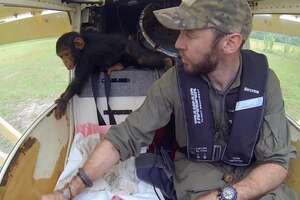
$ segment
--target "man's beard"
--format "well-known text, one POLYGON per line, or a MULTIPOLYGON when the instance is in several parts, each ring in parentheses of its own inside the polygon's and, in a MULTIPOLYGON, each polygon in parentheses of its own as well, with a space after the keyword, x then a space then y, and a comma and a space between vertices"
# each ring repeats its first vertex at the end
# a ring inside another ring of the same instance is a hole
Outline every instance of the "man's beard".
POLYGON ((216 68, 219 62, 219 60, 216 48, 214 46, 209 52, 204 55, 202 61, 201 61, 198 63, 191 66, 190 70, 184 70, 187 72, 194 75, 205 75, 210 73, 214 71, 216 68))

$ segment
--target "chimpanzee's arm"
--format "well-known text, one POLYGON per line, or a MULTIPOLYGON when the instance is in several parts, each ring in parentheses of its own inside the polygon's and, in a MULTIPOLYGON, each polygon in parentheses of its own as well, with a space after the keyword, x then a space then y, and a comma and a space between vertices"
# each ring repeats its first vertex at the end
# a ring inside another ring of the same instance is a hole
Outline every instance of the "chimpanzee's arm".
MULTIPOLYGON (((127 60, 131 60, 125 57, 130 57, 134 59, 138 65, 142 67, 146 67, 151 69, 155 68, 159 68, 159 69, 163 68, 167 65, 172 65, 172 59, 169 57, 161 54, 144 48, 136 41, 132 38, 129 38, 128 43, 126 50, 126 54, 122 57, 126 59, 127 60)), ((168 66, 167 67, 171 67, 169 66, 168 66)))
MULTIPOLYGON (((139 65, 152 69, 155 68, 161 69, 165 67, 167 61, 165 59, 169 58, 158 53, 155 53, 150 51, 146 51, 146 53, 140 56, 137 61, 139 65)), ((171 59, 170 57, 169 59, 171 59)))
POLYGON ((68 101, 76 94, 80 93, 89 76, 92 72, 94 66, 93 66, 91 62, 89 62, 88 56, 82 56, 80 62, 78 62, 76 67, 75 70, 75 77, 72 81, 68 86, 64 93, 54 102, 58 104, 55 110, 55 119, 59 119, 65 114, 67 106, 68 101))
POLYGON ((80 93, 82 90, 84 85, 87 81, 89 77, 89 76, 93 71, 93 67, 95 67, 92 63, 88 55, 82 55, 75 69, 75 76, 71 83, 70 83, 65 91, 61 96, 62 99, 63 97, 63 100, 68 102, 75 94, 80 94, 80 93))
POLYGON ((86 39, 90 42, 86 44, 85 50, 81 51, 81 55, 79 60, 75 69, 75 77, 73 81, 69 85, 61 97, 66 101, 70 99, 76 94, 80 94, 82 90, 84 85, 88 80, 89 76, 94 73, 98 73, 106 70, 113 65, 118 63, 123 52, 125 52, 126 42, 123 37, 116 35, 100 35, 102 34, 96 35, 92 34, 86 39))
POLYGON ((76 76, 68 86, 65 91, 61 96, 60 98, 64 99, 63 100, 68 102, 75 94, 79 93, 79 90, 80 92, 83 86, 84 82, 80 80, 79 80, 76 76))

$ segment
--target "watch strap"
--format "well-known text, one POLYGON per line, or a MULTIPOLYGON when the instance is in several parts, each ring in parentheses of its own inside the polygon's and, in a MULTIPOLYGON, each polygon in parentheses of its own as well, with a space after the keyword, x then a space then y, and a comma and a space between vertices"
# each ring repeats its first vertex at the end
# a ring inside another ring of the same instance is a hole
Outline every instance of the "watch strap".
POLYGON ((93 182, 90 178, 85 172, 82 168, 79 168, 78 173, 77 171, 77 176, 79 177, 86 187, 91 187, 93 186, 93 182))

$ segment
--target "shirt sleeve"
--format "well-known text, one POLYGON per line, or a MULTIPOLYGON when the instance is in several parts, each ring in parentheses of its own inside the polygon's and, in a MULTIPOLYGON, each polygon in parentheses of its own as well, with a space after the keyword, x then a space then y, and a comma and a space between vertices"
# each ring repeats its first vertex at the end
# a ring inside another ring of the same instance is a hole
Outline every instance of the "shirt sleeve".
POLYGON ((255 155, 258 163, 276 163, 282 166, 287 169, 289 165, 289 160, 296 157, 296 152, 295 148, 291 144, 291 140, 284 108, 284 103, 283 99, 278 78, 272 70, 269 70, 265 96, 266 100, 266 104, 264 114, 262 127, 259 140, 255 150, 255 155))
POLYGON ((106 137, 114 146, 118 150, 122 161, 132 156, 136 156, 140 154, 141 147, 148 146, 152 141, 154 137, 156 130, 164 126, 169 122, 171 114, 173 110, 172 96, 172 92, 175 87, 171 83, 173 82, 169 80, 174 78, 174 69, 172 68, 164 74, 161 78, 154 83, 148 92, 147 96, 142 106, 128 116, 125 121, 117 125, 110 128, 106 137))

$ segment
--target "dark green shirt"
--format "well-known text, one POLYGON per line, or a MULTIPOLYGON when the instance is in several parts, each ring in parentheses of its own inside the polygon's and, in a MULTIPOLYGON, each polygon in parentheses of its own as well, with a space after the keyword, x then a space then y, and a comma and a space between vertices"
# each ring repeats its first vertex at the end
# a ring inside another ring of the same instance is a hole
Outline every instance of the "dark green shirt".
MULTIPOLYGON (((222 179, 224 173, 230 173, 234 175, 236 179, 240 179, 247 174, 249 170, 257 164, 266 163, 277 163, 288 170, 289 160, 296 157, 296 153, 295 148, 291 145, 287 122, 285 115, 284 104, 278 79, 271 68, 268 73, 266 89, 266 104, 264 112, 263 124, 261 128, 260 137, 255 149, 256 162, 253 166, 245 167, 233 167, 220 163, 198 163, 187 160, 183 154, 177 152, 175 160, 176 172, 175 186, 178 193, 188 190, 194 190, 199 192, 220 187, 225 184, 222 179)), ((140 154, 141 147, 146 146, 152 142, 154 135, 154 131, 164 126, 169 122, 171 113, 175 113, 176 138, 180 147, 186 146, 186 141, 187 133, 185 128, 182 106, 179 95, 176 71, 175 67, 170 69, 158 80, 152 86, 142 106, 128 116, 124 122, 111 128, 108 133, 107 138, 120 152, 121 160, 125 160, 131 156, 136 156, 140 154)), ((209 86, 209 96, 215 123, 215 142, 221 143, 225 143, 229 136, 228 119, 227 113, 225 109, 225 96, 231 91, 236 89, 240 86, 241 70, 241 66, 234 80, 227 89, 223 92, 218 91, 211 86, 210 82, 206 79, 209 86)))

